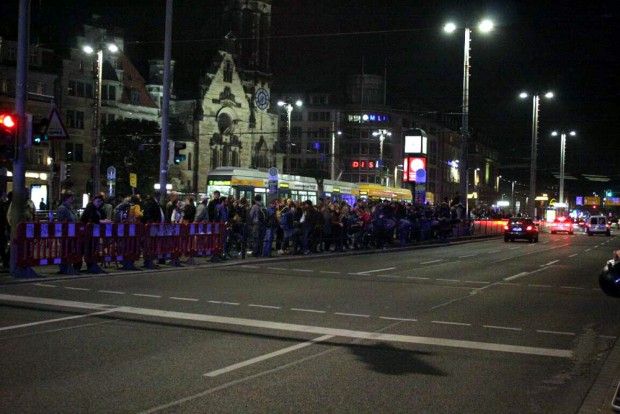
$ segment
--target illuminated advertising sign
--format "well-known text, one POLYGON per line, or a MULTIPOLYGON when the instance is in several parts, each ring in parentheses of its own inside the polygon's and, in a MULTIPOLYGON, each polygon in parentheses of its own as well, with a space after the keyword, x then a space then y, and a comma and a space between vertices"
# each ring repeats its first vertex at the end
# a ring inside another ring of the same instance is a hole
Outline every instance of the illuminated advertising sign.
POLYGON ((415 182, 419 184, 423 184, 426 183, 426 157, 406 157, 403 162, 403 178, 405 182, 415 182))
POLYGON ((403 150, 405 155, 426 155, 428 152, 428 139, 426 134, 424 130, 417 128, 413 128, 415 129, 410 129, 404 132, 404 146, 403 150))
POLYGON ((600 197, 596 196, 585 196, 583 200, 583 205, 600 205, 600 197))
POLYGON ((389 118, 388 114, 382 113, 364 113, 360 114, 348 114, 348 122, 367 123, 389 123, 389 118))
POLYGON ((352 169, 371 169, 378 168, 380 163, 378 161, 356 160, 352 160, 350 164, 352 169))

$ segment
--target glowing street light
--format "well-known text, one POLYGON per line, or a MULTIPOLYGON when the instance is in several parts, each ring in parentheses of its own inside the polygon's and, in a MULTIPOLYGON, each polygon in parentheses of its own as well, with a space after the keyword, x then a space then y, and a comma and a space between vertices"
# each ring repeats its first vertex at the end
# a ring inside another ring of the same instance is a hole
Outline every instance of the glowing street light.
MULTIPOLYGON (((467 163, 469 128, 468 122, 469 120, 469 79, 470 57, 470 41, 471 29, 465 26, 464 33, 465 37, 464 48, 464 63, 463 86, 462 113, 461 142, 461 163, 459 164, 460 186, 461 195, 465 200, 466 214, 468 217, 469 211, 467 200, 468 190, 468 167, 467 163)), ((494 27, 492 20, 484 19, 478 24, 478 30, 483 33, 489 33, 494 27)), ((444 30, 449 33, 456 31, 458 27, 455 23, 449 22, 444 26, 444 30)))
MULTIPOLYGON (((290 98, 287 98, 286 102, 284 101, 278 101, 277 105, 285 109, 287 113, 287 134, 286 149, 287 155, 286 170, 287 174, 291 174, 291 148, 292 144, 291 139, 291 114, 294 108, 290 98)), ((295 101, 295 106, 300 107, 304 104, 300 99, 295 101)))
MULTIPOLYGON (((559 198, 559 202, 563 204, 565 203, 564 198, 564 189, 565 167, 565 154, 566 140, 567 132, 562 132, 554 131, 550 134, 553 136, 561 135, 561 145, 560 149, 561 155, 560 160, 561 158, 560 165, 560 179, 559 198)), ((567 135, 573 136, 577 135, 575 131, 570 131, 567 135)))
MULTIPOLYGON (((93 127, 93 145, 94 149, 93 160, 93 195, 100 193, 100 183, 101 179, 100 175, 101 161, 101 131, 101 107, 102 85, 103 51, 104 46, 110 53, 115 53, 119 50, 118 46, 112 43, 107 43, 101 42, 96 51, 97 60, 97 82, 96 89, 94 122, 93 127)), ((95 50, 92 46, 87 44, 83 46, 82 50, 88 54, 93 54, 95 50)))
MULTIPOLYGON (((540 98, 538 93, 532 96, 533 100, 532 121, 532 135, 531 152, 530 175, 530 192, 528 200, 528 213, 532 217, 536 217, 536 206, 535 202, 536 194, 537 155, 538 127, 538 118, 540 98)), ((543 96, 548 99, 553 98, 554 96, 553 92, 548 91, 543 96)), ((521 92, 519 97, 523 99, 528 98, 529 94, 526 92, 521 92)))

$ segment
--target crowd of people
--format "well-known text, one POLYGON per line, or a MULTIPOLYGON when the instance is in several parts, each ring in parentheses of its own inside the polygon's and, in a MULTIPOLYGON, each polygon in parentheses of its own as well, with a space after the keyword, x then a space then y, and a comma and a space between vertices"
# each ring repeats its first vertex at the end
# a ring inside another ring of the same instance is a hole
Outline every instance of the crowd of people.
MULTIPOLYGON (((464 210, 457 197, 450 202, 447 198, 438 207, 429 204, 419 205, 403 202, 360 199, 352 205, 346 203, 320 198, 316 204, 309 200, 275 199, 265 201, 260 194, 250 200, 233 196, 222 196, 218 190, 209 197, 203 196, 197 204, 192 196, 181 197, 177 192, 171 192, 166 203, 161 205, 159 192, 143 198, 139 194, 121 198, 105 197, 104 193, 95 195, 83 210, 77 210, 75 194, 65 190, 56 205, 54 220, 60 222, 106 223, 111 222, 142 223, 169 223, 224 222, 230 234, 237 234, 254 257, 290 254, 306 254, 350 249, 385 248, 392 243, 406 243, 450 236, 456 223, 463 219, 464 210)), ((10 206, 10 201, 2 204, 3 214, 10 206)), ((5 264, 8 260, 5 248, 1 255, 5 264)), ((8 222, 3 220, 2 226, 8 227, 8 222)))

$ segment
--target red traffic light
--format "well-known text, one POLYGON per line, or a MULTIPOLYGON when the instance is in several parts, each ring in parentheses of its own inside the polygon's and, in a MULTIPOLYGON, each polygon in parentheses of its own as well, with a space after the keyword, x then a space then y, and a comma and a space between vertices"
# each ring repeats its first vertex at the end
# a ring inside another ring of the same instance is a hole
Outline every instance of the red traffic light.
POLYGON ((1 125, 8 129, 13 129, 16 125, 16 121, 13 115, 9 114, 0 114, 0 125, 1 125))

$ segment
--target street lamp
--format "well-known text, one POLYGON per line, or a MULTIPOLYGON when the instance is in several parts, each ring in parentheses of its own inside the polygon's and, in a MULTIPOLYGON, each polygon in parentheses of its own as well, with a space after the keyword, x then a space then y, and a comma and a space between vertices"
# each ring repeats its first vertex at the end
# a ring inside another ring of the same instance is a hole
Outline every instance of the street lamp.
MULTIPOLYGON (((470 39, 471 29, 465 26, 464 33, 465 38, 464 47, 464 63, 463 86, 462 113, 461 142, 461 161, 459 165, 460 169, 460 186, 461 196, 465 198, 466 217, 469 213, 467 198, 468 192, 468 165, 467 165, 469 126, 468 127, 469 107, 469 79, 470 57, 470 39)), ((493 21, 486 19, 479 23, 478 28, 481 32, 485 33, 490 32, 493 28, 493 21)), ((444 26, 444 30, 449 33, 454 32, 457 28, 456 24, 452 23, 448 23, 444 26)))
MULTIPOLYGON (((530 190, 528 204, 528 212, 532 217, 536 217, 536 208, 535 204, 536 192, 537 156, 538 125, 539 102, 540 102, 539 94, 533 94, 532 128, 531 161, 530 168, 530 190)), ((554 96, 553 92, 546 92, 543 97, 550 99, 554 96)), ((524 99, 530 96, 527 92, 521 92, 519 97, 524 99)))
MULTIPOLYGON (((93 195, 100 193, 100 170, 101 158, 100 137, 101 121, 100 117, 101 111, 102 79, 103 55, 103 46, 111 53, 115 53, 119 50, 117 45, 110 43, 100 43, 96 51, 97 63, 96 91, 94 111, 93 134, 93 146, 94 150, 93 159, 93 195)), ((90 54, 95 53, 95 49, 90 45, 84 45, 82 49, 85 53, 90 54)))
MULTIPOLYGON (((550 134, 553 136, 561 135, 560 166, 560 177, 559 200, 560 203, 564 204, 564 185, 565 163, 565 152, 566 140, 567 132, 562 132, 554 131, 550 134)), ((567 133, 571 136, 576 136, 576 131, 571 131, 567 133)))
MULTIPOLYGON (((287 112, 287 135, 286 148, 287 154, 286 173, 291 174, 291 121, 291 114, 294 107, 291 103, 291 99, 287 98, 286 102, 284 101, 278 101, 277 104, 279 107, 283 107, 287 112)), ((296 107, 301 107, 303 104, 301 100, 297 100, 295 103, 296 107)))
POLYGON ((378 136, 380 141, 380 156, 379 158, 381 166, 383 166, 383 144, 386 137, 390 137, 392 134, 391 132, 384 129, 380 129, 380 130, 375 131, 371 134, 374 136, 378 136))

